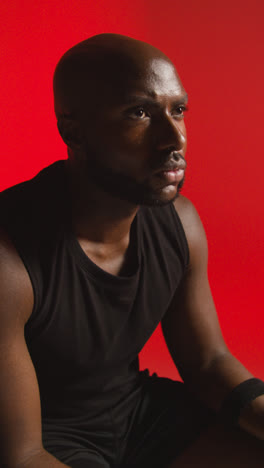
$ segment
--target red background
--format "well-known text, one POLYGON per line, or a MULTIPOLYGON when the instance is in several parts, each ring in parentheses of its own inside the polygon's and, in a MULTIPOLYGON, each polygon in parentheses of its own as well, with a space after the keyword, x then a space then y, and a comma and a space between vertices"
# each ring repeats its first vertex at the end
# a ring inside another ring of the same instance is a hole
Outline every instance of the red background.
MULTIPOLYGON (((204 222, 208 236, 210 256, 209 267, 212 289, 226 341, 237 357, 258 376, 264 378, 263 299, 264 220, 263 211, 263 105, 264 101, 263 30, 264 0, 180 0, 144 0, 114 0, 110 2, 99 0, 3 0, 0 5, 1 29, 1 160, 0 190, 33 176, 42 168, 55 160, 66 157, 66 150, 57 133, 52 100, 52 76, 56 63, 64 51, 74 44, 94 34, 105 32, 116 32, 147 41, 160 48, 173 59, 190 97, 190 110, 186 120, 189 137, 188 159, 189 167, 185 192, 195 203, 204 222)), ((161 375, 173 377, 177 375, 158 329, 141 354, 141 367, 147 366, 161 375)))

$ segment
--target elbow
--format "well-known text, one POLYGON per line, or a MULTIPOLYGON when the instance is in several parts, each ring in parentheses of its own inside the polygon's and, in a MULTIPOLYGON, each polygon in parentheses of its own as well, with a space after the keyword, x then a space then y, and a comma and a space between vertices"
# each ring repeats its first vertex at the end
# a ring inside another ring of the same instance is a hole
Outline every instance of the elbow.
POLYGON ((200 359, 190 365, 186 366, 178 366, 179 372, 184 382, 193 381, 195 378, 196 382, 198 378, 200 380, 207 376, 217 374, 220 368, 227 365, 230 360, 234 359, 227 346, 223 346, 222 348, 209 355, 208 354, 203 357, 203 359, 200 359))

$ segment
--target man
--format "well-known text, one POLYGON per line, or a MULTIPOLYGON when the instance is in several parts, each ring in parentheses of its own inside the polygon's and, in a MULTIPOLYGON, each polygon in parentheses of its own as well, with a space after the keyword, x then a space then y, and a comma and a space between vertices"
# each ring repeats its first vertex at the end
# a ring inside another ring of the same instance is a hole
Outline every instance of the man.
POLYGON ((55 110, 60 133, 68 148, 68 162, 60 161, 44 170, 32 180, 11 188, 1 194, 0 340, 1 352, 0 361, 1 465, 10 468, 87 467, 175 467, 196 466, 211 467, 262 466, 264 431, 264 384, 252 376, 229 352, 222 338, 207 278, 207 243, 202 224, 191 202, 179 194, 185 175, 186 132, 184 123, 187 95, 172 63, 164 54, 150 45, 120 35, 104 34, 89 39, 75 46, 62 57, 56 69, 54 79, 55 110), (169 350, 184 380, 184 384, 139 371, 137 355, 160 321, 169 350))

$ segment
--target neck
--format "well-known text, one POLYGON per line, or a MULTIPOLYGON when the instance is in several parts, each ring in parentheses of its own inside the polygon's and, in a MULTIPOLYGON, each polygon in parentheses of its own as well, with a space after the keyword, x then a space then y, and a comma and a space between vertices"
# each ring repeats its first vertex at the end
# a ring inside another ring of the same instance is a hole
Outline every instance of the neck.
POLYGON ((66 164, 71 198, 72 224, 76 236, 89 241, 106 244, 117 244, 121 242, 129 236, 130 229, 139 207, 128 202, 112 196, 90 181, 84 180, 82 176, 68 160, 66 164))

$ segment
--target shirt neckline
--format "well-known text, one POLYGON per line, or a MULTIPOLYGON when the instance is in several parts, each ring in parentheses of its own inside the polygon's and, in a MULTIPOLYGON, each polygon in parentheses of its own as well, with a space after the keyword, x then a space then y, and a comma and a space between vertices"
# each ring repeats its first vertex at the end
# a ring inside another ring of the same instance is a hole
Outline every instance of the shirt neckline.
POLYGON ((111 274, 104 270, 91 260, 86 254, 79 243, 72 229, 69 229, 67 235, 67 240, 69 243, 74 254, 75 259, 83 270, 95 280, 107 287, 127 288, 131 288, 132 285, 137 282, 139 274, 141 262, 141 256, 140 239, 138 221, 139 217, 137 213, 131 225, 130 238, 130 243, 135 243, 135 253, 136 257, 134 263, 134 268, 131 274, 127 276, 120 276, 111 274))
MULTIPOLYGON (((124 294, 127 289, 133 290, 133 285, 138 282, 140 272, 142 253, 141 244, 140 213, 141 209, 140 207, 131 225, 130 236, 130 243, 135 244, 135 250, 134 267, 132 273, 126 276, 119 276, 110 274, 101 268, 90 259, 84 251, 78 241, 74 233, 70 215, 66 209, 65 215, 64 234, 77 263, 87 274, 102 286, 111 288, 112 290, 116 288, 117 292, 120 292, 120 287, 124 294)), ((62 197, 64 205, 70 206, 69 190, 67 180, 65 161, 60 161, 54 165, 62 175, 62 191, 64 195, 62 197)))

